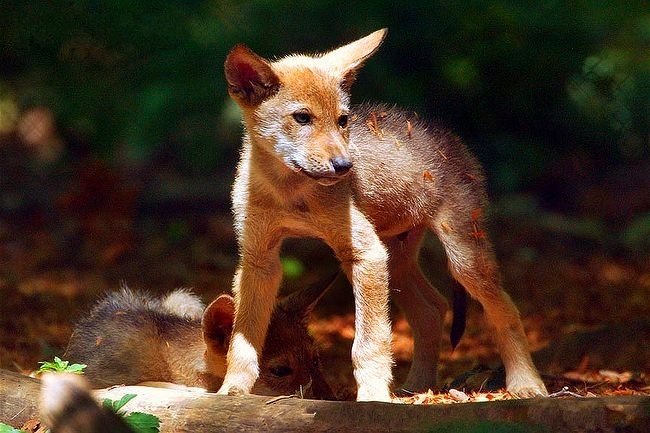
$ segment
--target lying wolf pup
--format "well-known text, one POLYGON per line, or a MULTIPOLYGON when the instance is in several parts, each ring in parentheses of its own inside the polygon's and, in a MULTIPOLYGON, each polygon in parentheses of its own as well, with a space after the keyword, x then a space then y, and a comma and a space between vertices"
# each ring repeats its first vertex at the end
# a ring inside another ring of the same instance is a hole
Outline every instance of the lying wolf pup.
MULTIPOLYGON (((109 295, 95 306, 90 315, 80 321, 74 330, 64 357, 70 361, 87 364, 85 376, 93 387, 105 387, 118 384, 135 384, 145 382, 167 382, 205 388, 210 391, 216 391, 222 383, 226 368, 226 354, 234 319, 234 301, 230 295, 221 295, 205 309, 198 298, 186 291, 177 290, 160 299, 124 288, 120 291, 109 295)), ((317 283, 304 290, 293 293, 279 302, 273 314, 262 356, 260 378, 253 389, 255 393, 271 395, 290 394, 302 391, 306 397, 334 399, 334 395, 322 376, 318 352, 306 328, 306 318, 328 285, 328 281, 317 283)))
POLYGON ((228 354, 228 368, 220 393, 250 392, 258 376, 259 360, 282 274, 278 253, 284 237, 319 237, 333 249, 354 289, 356 316, 356 332, 352 353, 358 400, 390 400, 389 386, 392 380, 391 329, 387 308, 389 291, 406 316, 413 330, 415 343, 413 364, 404 387, 417 392, 435 385, 442 324, 448 302, 425 280, 418 265, 418 253, 425 231, 432 230, 444 244, 451 273, 484 308, 507 372, 507 389, 521 396, 546 395, 546 390, 532 362, 518 310, 502 287, 492 247, 484 228, 485 189, 482 169, 460 140, 446 129, 428 126, 409 113, 381 105, 350 106, 350 88, 360 67, 378 49, 387 32, 382 29, 356 41, 321 55, 291 55, 271 63, 240 44, 232 49, 224 64, 229 93, 242 110, 245 131, 242 151, 232 195, 235 224, 240 250, 240 263, 232 285, 238 307, 228 354))

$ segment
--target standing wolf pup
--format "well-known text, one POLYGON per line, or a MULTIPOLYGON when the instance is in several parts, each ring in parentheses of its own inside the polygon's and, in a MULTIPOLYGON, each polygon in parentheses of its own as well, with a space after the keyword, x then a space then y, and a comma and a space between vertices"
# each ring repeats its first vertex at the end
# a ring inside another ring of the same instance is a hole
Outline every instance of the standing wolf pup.
POLYGON ((388 311, 389 290, 414 331, 414 359, 404 387, 415 392, 435 385, 443 320, 448 302, 425 279, 418 265, 418 251, 426 229, 434 231, 444 246, 452 275, 481 303, 492 327, 506 369, 508 390, 525 397, 548 393, 531 360, 519 312, 502 287, 493 251, 484 229, 483 209, 487 204, 480 165, 456 136, 444 129, 426 126, 409 113, 385 106, 366 105, 351 108, 349 93, 359 68, 380 46, 388 31, 384 29, 322 55, 292 55, 270 63, 241 44, 232 49, 224 64, 229 93, 242 109, 245 131, 242 151, 232 195, 235 224, 240 250, 240 263, 234 279, 236 315, 228 356, 227 372, 220 393, 249 393, 259 373, 259 357, 282 275, 279 257, 281 241, 287 237, 316 237, 325 241, 334 251, 354 289, 356 334, 351 352, 359 400, 390 401, 389 386, 392 380, 391 329, 388 311))

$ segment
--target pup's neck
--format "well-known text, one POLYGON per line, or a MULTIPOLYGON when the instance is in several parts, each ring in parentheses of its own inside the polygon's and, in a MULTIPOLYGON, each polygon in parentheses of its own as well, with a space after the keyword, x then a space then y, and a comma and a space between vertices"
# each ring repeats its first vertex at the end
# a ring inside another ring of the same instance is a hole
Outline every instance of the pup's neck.
POLYGON ((268 150, 267 149, 268 143, 262 143, 260 139, 253 137, 250 133, 246 132, 244 138, 243 161, 248 160, 248 174, 251 185, 255 187, 255 190, 263 194, 271 194, 277 201, 284 201, 289 193, 292 196, 300 196, 309 195, 315 192, 320 186, 314 181, 303 174, 295 171, 290 168, 268 150))

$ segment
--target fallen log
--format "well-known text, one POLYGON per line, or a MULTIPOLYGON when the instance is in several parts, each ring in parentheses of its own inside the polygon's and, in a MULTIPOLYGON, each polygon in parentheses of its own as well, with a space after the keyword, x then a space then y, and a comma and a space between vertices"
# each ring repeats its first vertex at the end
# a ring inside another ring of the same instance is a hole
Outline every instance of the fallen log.
MULTIPOLYGON (((160 418, 163 433, 244 432, 343 432, 347 433, 366 432, 414 432, 483 431, 487 430, 520 432, 647 432, 650 424, 650 396, 619 396, 595 398, 552 399, 548 398, 442 405, 410 405, 370 402, 366 403, 318 401, 293 398, 274 398, 259 396, 220 396, 215 394, 136 386, 125 386, 95 391, 95 396, 100 400, 106 398, 117 400, 127 393, 138 395, 123 408, 128 411, 139 411, 153 414, 160 418)), ((30 419, 38 418, 37 404, 41 381, 0 369, 0 422, 18 426, 30 419)))

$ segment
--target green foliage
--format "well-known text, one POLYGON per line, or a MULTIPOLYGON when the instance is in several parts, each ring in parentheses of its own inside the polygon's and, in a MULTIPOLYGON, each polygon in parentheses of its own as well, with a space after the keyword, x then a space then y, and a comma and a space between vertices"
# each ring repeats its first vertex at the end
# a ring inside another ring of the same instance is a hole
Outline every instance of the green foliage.
POLYGON ((83 374, 83 370, 88 366, 84 364, 69 364, 69 361, 65 361, 60 359, 59 357, 55 356, 53 361, 47 361, 39 362, 40 366, 38 372, 39 373, 51 372, 66 373, 83 374))
POLYGON ((303 263, 298 259, 294 257, 289 256, 285 256, 281 258, 281 262, 284 274, 285 277, 289 279, 298 279, 303 275, 305 271, 305 267, 303 263))
POLYGON ((6 424, 2 423, 0 423, 0 433, 22 433, 22 431, 14 428, 6 424))
POLYGON ((636 218, 626 227, 621 236, 623 244, 630 249, 638 251, 646 251, 650 252, 650 213, 643 215, 636 218))
POLYGON ((104 399, 103 403, 103 407, 114 412, 122 417, 124 421, 128 424, 135 433, 156 433, 160 431, 160 419, 154 415, 140 412, 132 412, 127 414, 121 409, 130 401, 137 396, 135 394, 126 394, 118 401, 108 399, 104 399))
POLYGON ((584 217, 582 218, 574 218, 554 213, 547 213, 539 216, 539 222, 540 226, 558 235, 562 234, 576 238, 586 240, 591 240, 595 241, 605 239, 607 232, 606 227, 600 221, 584 217))
POLYGON ((144 413, 138 412, 133 412, 123 417, 124 421, 128 424, 135 433, 156 433, 160 431, 160 422, 159 418, 151 414, 144 413))
POLYGON ((124 405, 125 405, 130 401, 138 395, 135 394, 125 394, 120 400, 116 400, 106 399, 103 400, 103 407, 116 413, 122 409, 124 405))
MULTIPOLYGON (((650 12, 645 1, 609 2, 590 0, 579 2, 552 2, 501 0, 475 0, 456 2, 417 0, 405 5, 385 0, 353 2, 342 9, 330 1, 315 2, 204 0, 152 3, 121 0, 98 2, 84 0, 71 2, 0 2, 0 87, 15 100, 0 102, 7 107, 43 104, 53 108, 63 129, 86 137, 97 155, 144 161, 159 153, 173 156, 176 168, 195 174, 233 166, 239 141, 239 120, 227 98, 222 72, 223 61, 230 47, 242 41, 264 56, 280 56, 289 52, 323 50, 385 26, 391 33, 384 46, 363 71, 353 93, 354 100, 378 99, 404 105, 429 115, 440 116, 463 135, 487 164, 496 191, 519 190, 534 182, 549 163, 539 156, 559 156, 580 150, 592 156, 622 163, 650 153, 650 12)), ((8 120, 13 109, 0 122, 8 120)))

